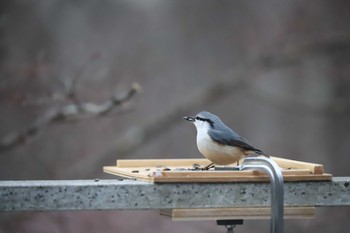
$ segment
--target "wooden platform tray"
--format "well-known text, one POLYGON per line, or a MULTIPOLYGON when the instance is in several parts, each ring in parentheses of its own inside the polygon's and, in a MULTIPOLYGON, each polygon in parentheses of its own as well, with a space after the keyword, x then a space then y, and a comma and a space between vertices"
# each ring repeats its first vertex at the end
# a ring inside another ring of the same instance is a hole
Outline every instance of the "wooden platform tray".
MULTIPOLYGON (((214 220, 237 219, 271 219, 271 209, 268 207, 257 207, 255 208, 226 208, 194 209, 179 209, 161 210, 159 214, 171 217, 173 221, 185 221, 208 220, 214 220)), ((315 216, 316 208, 314 207, 284 207, 284 219, 299 219, 312 218, 315 216)))
MULTIPOLYGON (((231 166, 217 167, 217 169, 222 168, 225 170, 210 170, 204 171, 194 168, 203 167, 211 163, 206 159, 164 159, 150 160, 117 160, 116 166, 106 166, 102 168, 104 172, 122 177, 152 182, 236 182, 267 182, 269 181, 268 177, 264 173, 256 171, 244 171, 232 170, 235 168, 235 164, 231 166)), ((271 157, 279 166, 281 168, 284 179, 285 182, 298 181, 328 181, 332 179, 332 175, 324 173, 323 165, 292 160, 275 157, 271 157)))

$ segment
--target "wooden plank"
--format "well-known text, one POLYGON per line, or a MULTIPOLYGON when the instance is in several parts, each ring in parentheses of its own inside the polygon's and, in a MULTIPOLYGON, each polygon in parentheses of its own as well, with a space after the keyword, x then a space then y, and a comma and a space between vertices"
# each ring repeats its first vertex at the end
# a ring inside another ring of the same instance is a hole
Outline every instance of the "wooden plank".
MULTIPOLYGON (((259 171, 246 170, 242 171, 217 171, 213 170, 215 171, 163 171, 161 172, 163 177, 204 177, 202 176, 209 177, 221 177, 244 176, 242 177, 249 176, 268 176, 264 173, 259 171)), ((310 170, 306 169, 300 169, 298 170, 286 170, 282 171, 283 176, 284 175, 311 175, 310 170)))
POLYGON ((193 167, 194 164, 198 164, 200 166, 206 166, 210 164, 211 163, 209 160, 205 159, 132 159, 130 160, 117 160, 116 163, 118 167, 193 167))
POLYGON ((132 179, 139 179, 145 181, 149 181, 153 182, 154 178, 146 175, 148 174, 140 173, 133 173, 132 170, 122 169, 119 168, 114 166, 104 166, 103 169, 104 172, 110 174, 119 176, 132 179))
MULTIPOLYGON (((254 182, 268 182, 269 180, 266 174, 255 171, 191 171, 177 172, 151 171, 146 171, 143 169, 137 168, 120 168, 112 166, 107 166, 103 168, 105 172, 111 174, 125 177, 130 178, 139 179, 144 181, 155 182, 245 182, 249 181, 254 182), (139 172, 132 172, 137 171, 139 172)), ((297 171, 287 170, 282 172, 284 177, 284 181, 288 182, 293 181, 301 181, 308 180, 312 181, 327 180, 331 180, 332 176, 329 174, 311 174, 305 170, 297 171)))
MULTIPOLYGON (((150 180, 156 183, 161 183, 168 182, 166 183, 179 182, 203 182, 207 183, 214 182, 269 182, 269 178, 266 176, 244 176, 246 177, 240 176, 236 177, 232 176, 234 177, 228 177, 224 178, 220 177, 200 177, 180 178, 176 177, 172 178, 166 177, 155 177, 151 179, 150 180)), ((332 178, 332 176, 328 174, 316 175, 318 174, 314 175, 292 176, 285 176, 284 179, 285 182, 308 181, 330 181, 332 178)), ((148 179, 142 179, 146 181, 148 179)))
POLYGON ((324 169, 323 165, 319 164, 305 162, 287 159, 275 157, 271 157, 281 168, 290 169, 308 169, 314 174, 322 174, 324 173, 324 169))
MULTIPOLYGON (((149 177, 153 176, 158 177, 156 176, 167 178, 192 178, 201 177, 207 178, 209 177, 214 178, 216 177, 223 178, 235 176, 236 177, 259 176, 268 177, 264 173, 257 171, 166 171, 137 167, 121 168, 113 166, 105 166, 104 169, 105 172, 111 172, 115 174, 127 175, 133 177, 145 177, 145 176, 149 177)), ((298 170, 288 170, 282 171, 282 175, 293 175, 297 176, 304 175, 309 175, 310 171, 306 169, 302 169, 298 170)))
MULTIPOLYGON (((194 167, 194 165, 203 167, 211 163, 206 159, 137 159, 135 160, 117 160, 117 166, 104 167, 104 172, 111 174, 134 179, 138 179, 150 182, 251 182, 268 182, 269 180, 266 174, 256 171, 219 170, 210 170, 206 171, 196 170, 186 170, 194 167)), ((331 180, 332 176, 329 174, 323 174, 323 165, 303 162, 275 157, 271 157, 281 168, 284 177, 284 181, 288 182, 295 181, 308 181, 331 180)), ((235 163, 234 165, 223 167, 235 167, 235 163)))
MULTIPOLYGON (((211 163, 209 160, 205 159, 134 159, 130 160, 117 160, 116 164, 119 167, 192 167, 195 163, 201 166, 205 166, 211 163)), ((317 174, 322 174, 324 171, 323 165, 319 164, 305 162, 287 159, 276 157, 271 157, 281 168, 288 169, 309 169, 312 173, 317 174)))
MULTIPOLYGON (((183 221, 204 220, 208 220, 241 219, 270 219, 271 215, 271 209, 268 207, 245 208, 214 208, 192 209, 181 209, 161 210, 159 214, 171 217, 175 221, 183 221)), ((284 207, 284 219, 299 219, 310 218, 314 217, 315 213, 315 207, 284 207)))

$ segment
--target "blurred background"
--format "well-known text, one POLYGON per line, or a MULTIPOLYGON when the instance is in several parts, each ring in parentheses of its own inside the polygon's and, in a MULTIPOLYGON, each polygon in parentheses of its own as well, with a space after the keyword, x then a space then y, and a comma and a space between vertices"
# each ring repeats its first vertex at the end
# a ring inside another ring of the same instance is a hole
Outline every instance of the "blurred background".
MULTIPOLYGON (((191 115, 203 110, 215 113, 256 147, 274 156, 324 164, 326 172, 339 176, 349 176, 350 126, 350 1, 232 1, 138 0, 74 1, 62 0, 34 1, 1 1, 0 16, 0 180, 115 178, 102 172, 102 166, 115 164, 115 159, 156 158, 202 158, 195 145, 195 127, 182 120, 183 115, 191 115), (102 105, 112 97, 121 98, 129 93, 136 81, 141 87, 129 99, 102 115, 81 111, 76 111, 77 120, 71 121, 64 117, 51 123, 45 121, 51 113, 70 105, 79 106, 83 103, 102 105)), ((173 222, 155 211, 75 211, 77 212, 0 213, 0 232, 195 232, 225 232, 224 227, 218 227, 214 221, 192 222, 173 222)), ((347 232, 350 227, 350 208, 319 208, 315 219, 309 220, 286 220, 284 232, 347 232)), ((268 232, 270 221, 252 220, 236 228, 236 232, 268 232)))

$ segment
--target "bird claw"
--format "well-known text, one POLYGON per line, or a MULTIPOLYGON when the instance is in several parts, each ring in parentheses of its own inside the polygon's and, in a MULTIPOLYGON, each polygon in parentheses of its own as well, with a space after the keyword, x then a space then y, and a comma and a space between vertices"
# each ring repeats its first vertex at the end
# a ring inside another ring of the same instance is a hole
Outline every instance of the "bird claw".
POLYGON ((203 168, 202 167, 202 171, 206 171, 214 167, 215 167, 214 163, 210 163, 210 164, 206 166, 203 168))
POLYGON ((212 168, 215 167, 214 163, 210 163, 210 164, 204 167, 202 167, 198 164, 193 164, 193 170, 198 171, 207 171, 212 168))

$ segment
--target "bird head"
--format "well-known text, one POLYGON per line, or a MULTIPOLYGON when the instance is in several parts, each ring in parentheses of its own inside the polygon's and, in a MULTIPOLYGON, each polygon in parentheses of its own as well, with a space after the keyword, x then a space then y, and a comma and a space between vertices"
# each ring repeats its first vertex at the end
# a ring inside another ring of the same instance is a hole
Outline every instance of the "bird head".
POLYGON ((214 127, 214 125, 218 118, 220 120, 216 115, 204 111, 199 113, 195 116, 185 116, 184 119, 190 122, 194 123, 195 127, 196 125, 197 130, 200 129, 208 129, 214 127))

